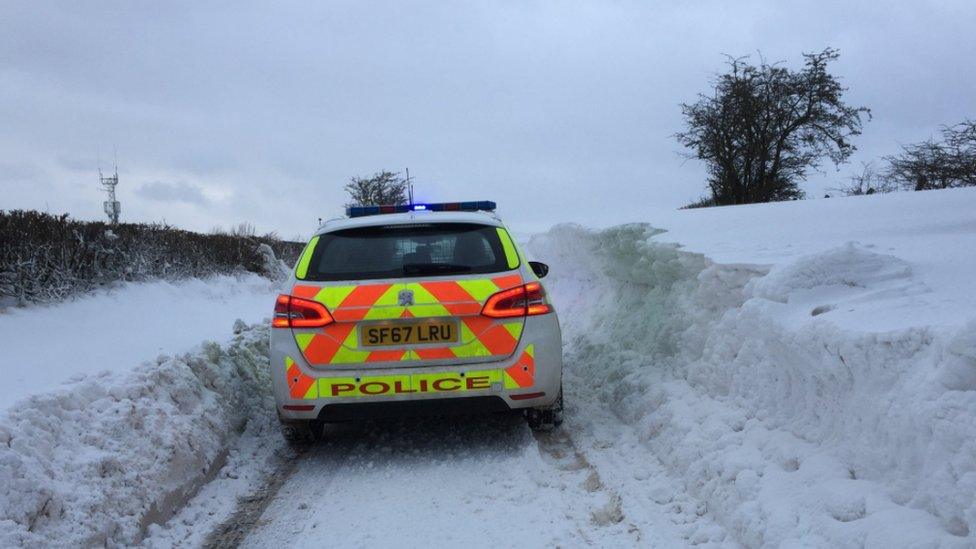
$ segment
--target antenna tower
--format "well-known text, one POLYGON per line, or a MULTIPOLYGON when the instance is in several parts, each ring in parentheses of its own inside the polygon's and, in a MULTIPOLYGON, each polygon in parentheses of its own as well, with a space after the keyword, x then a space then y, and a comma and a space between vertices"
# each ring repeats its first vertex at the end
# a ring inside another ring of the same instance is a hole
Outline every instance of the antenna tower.
POLYGON ((108 200, 103 203, 104 211, 112 225, 118 224, 120 214, 121 210, 120 203, 116 198, 115 189, 118 183, 117 156, 113 175, 105 176, 100 167, 98 168, 101 187, 108 192, 108 200))

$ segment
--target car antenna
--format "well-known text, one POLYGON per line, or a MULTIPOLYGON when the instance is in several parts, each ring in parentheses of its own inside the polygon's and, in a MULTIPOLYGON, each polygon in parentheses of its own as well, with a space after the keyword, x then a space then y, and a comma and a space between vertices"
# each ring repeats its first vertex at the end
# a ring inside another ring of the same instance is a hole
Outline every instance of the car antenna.
POLYGON ((410 176, 409 172, 409 168, 405 168, 406 176, 405 181, 407 185, 408 195, 408 203, 412 205, 414 203, 413 186, 410 176))

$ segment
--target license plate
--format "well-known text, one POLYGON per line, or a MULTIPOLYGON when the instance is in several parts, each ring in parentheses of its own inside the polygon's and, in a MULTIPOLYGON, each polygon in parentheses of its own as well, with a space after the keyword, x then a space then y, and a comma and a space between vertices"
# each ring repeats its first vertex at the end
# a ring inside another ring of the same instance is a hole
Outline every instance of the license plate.
POLYGON ((368 326, 363 329, 362 342, 363 346, 380 346, 413 345, 435 343, 449 343, 458 341, 458 330, 456 321, 422 321, 368 326))

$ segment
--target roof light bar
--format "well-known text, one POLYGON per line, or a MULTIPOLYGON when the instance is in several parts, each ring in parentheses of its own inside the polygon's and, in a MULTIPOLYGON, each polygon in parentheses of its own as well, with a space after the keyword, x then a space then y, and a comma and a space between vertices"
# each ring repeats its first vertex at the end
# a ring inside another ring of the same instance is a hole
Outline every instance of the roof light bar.
POLYGON ((470 201, 468 202, 436 203, 417 204, 385 205, 355 206, 346 208, 347 216, 351 218, 373 215, 399 213, 414 211, 495 211, 496 203, 492 201, 470 201))

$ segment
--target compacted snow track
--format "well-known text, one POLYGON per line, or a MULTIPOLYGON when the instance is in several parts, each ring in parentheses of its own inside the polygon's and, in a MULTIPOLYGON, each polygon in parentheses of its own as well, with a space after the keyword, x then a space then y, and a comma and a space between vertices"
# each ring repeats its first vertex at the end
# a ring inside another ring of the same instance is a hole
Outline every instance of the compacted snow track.
POLYGON ((568 546, 613 539, 619 544, 632 545, 640 534, 626 521, 619 508, 619 496, 604 488, 595 469, 566 440, 547 435, 538 443, 519 416, 503 415, 486 417, 434 418, 417 422, 392 421, 329 427, 326 440, 307 451, 242 545, 246 547, 317 547, 327 544, 386 547, 418 547, 471 544, 478 546, 568 546))

